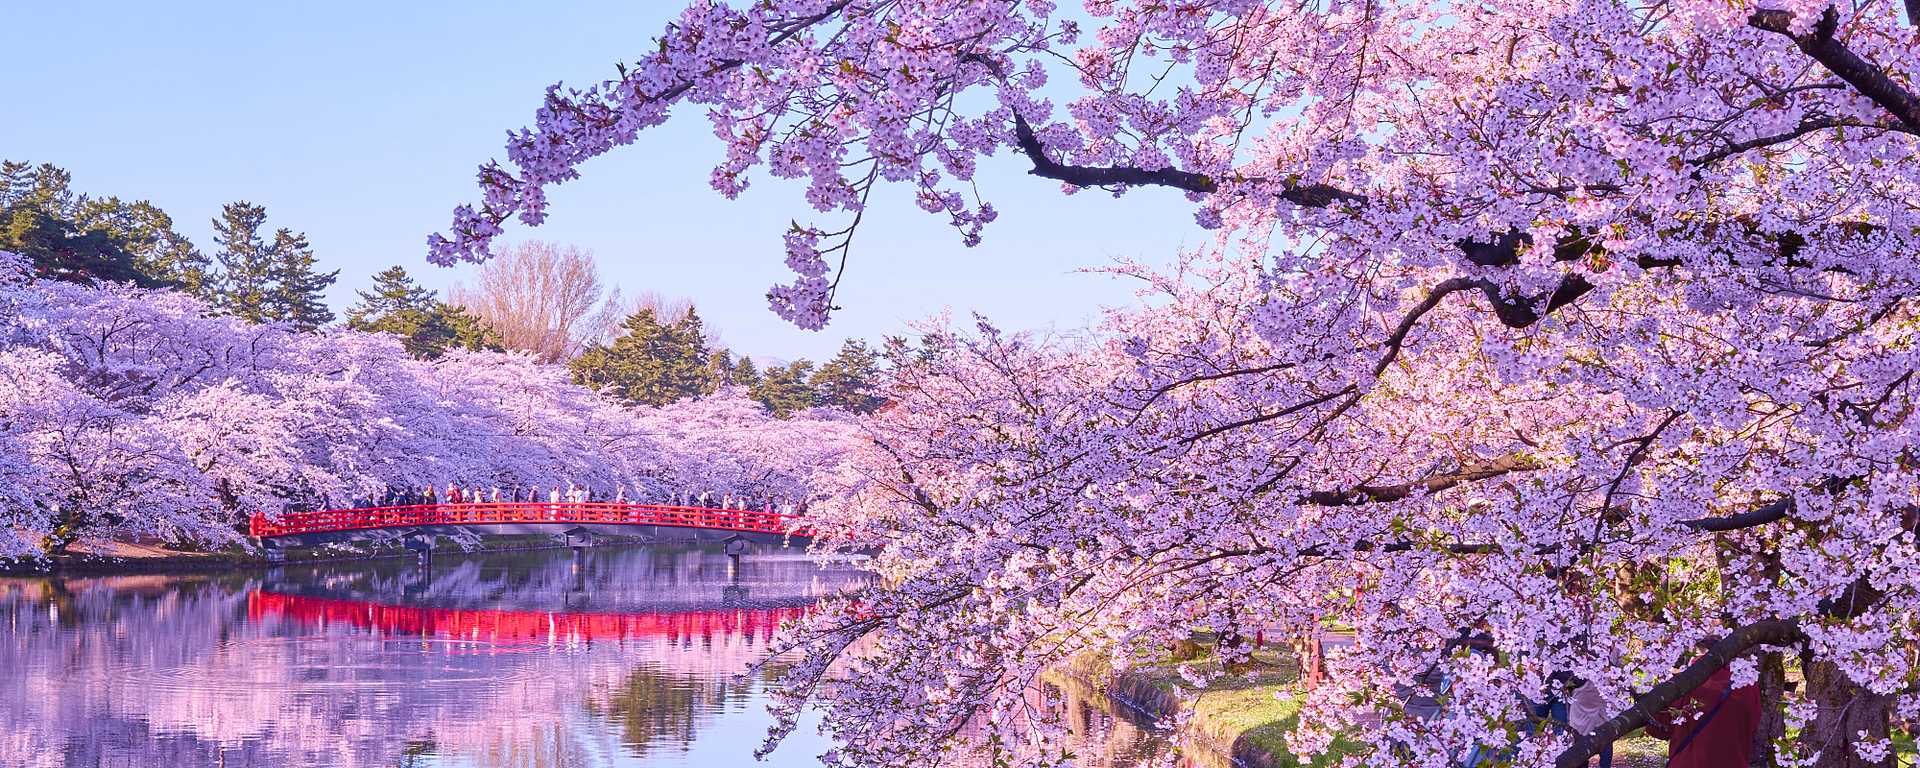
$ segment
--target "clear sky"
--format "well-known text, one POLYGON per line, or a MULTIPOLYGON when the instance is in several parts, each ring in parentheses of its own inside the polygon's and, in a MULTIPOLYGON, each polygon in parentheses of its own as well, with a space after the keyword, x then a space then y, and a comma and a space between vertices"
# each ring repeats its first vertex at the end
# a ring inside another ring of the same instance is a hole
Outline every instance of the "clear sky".
MULTIPOLYGON (((268 207, 270 224, 306 231, 326 268, 342 270, 330 303, 342 311, 380 268, 400 263, 435 289, 457 282, 469 269, 441 269, 425 262, 425 236, 447 225, 452 205, 475 199, 474 170, 485 159, 501 156, 505 130, 526 125, 547 84, 596 82, 614 74, 614 63, 633 59, 683 4, 675 0, 524 2, 245 2, 197 0, 185 3, 113 2, 21 3, 8 10, 3 56, 11 72, 0 130, 0 158, 54 163, 71 170, 77 191, 153 200, 204 250, 212 248, 210 220, 222 203, 242 198, 268 207)), ((1067 198, 1054 183, 1025 175, 1017 158, 1001 157, 983 169, 980 188, 1003 214, 976 249, 964 248, 951 228, 913 207, 906 189, 890 189, 868 218, 839 295, 842 312, 819 334, 791 328, 766 309, 765 288, 788 279, 779 240, 787 220, 811 215, 796 186, 761 177, 741 199, 728 202, 706 187, 707 172, 721 152, 702 115, 688 112, 584 168, 584 178, 555 190, 549 223, 537 229, 514 226, 509 236, 572 243, 595 251, 607 280, 625 289, 692 298, 728 346, 762 358, 825 357, 847 336, 875 339, 943 309, 983 313, 1005 328, 1079 327, 1102 307, 1129 302, 1133 287, 1106 276, 1076 273, 1125 256, 1163 264, 1181 245, 1204 242, 1188 203, 1174 192, 1143 190, 1117 200, 1097 191, 1067 198)))

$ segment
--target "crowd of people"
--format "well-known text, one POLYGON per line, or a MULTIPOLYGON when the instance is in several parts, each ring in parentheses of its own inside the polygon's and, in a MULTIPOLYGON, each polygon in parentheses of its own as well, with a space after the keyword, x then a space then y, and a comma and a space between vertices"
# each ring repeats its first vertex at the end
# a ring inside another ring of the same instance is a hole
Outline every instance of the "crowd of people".
MULTIPOLYGON (((612 491, 575 485, 542 487, 462 487, 454 482, 441 486, 430 484, 418 487, 389 487, 379 498, 365 497, 352 500, 350 506, 355 509, 423 505, 456 504, 510 504, 531 503, 564 504, 606 503, 625 504, 648 504, 772 512, 788 515, 805 514, 806 502, 800 501, 705 491, 696 494, 684 491, 670 494, 633 490, 617 485, 612 491)), ((316 501, 301 506, 291 511, 316 511, 337 506, 331 501, 316 501)))

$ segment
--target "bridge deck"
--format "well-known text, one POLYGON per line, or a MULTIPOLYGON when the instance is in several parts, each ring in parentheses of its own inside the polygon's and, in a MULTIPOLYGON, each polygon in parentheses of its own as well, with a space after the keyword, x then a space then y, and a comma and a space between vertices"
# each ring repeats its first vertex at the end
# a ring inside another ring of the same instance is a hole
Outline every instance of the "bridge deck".
POLYGON ((531 502, 501 503, 477 502, 393 506, 286 513, 273 518, 258 513, 250 519, 249 531, 256 539, 319 533, 430 526, 540 523, 642 525, 804 536, 808 535, 795 516, 766 511, 615 502, 553 503, 531 502))

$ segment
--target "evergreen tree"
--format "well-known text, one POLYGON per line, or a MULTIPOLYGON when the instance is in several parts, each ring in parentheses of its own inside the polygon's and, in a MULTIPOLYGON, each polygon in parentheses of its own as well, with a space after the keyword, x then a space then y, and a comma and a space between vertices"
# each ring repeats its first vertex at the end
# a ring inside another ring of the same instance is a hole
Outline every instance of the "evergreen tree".
POLYGON ((334 315, 324 302, 324 291, 337 280, 339 270, 323 273, 316 271, 317 261, 304 234, 282 228, 277 230, 271 248, 273 285, 269 301, 271 319, 287 322, 303 330, 310 330, 333 321, 334 315))
POLYGON ((214 220, 215 241, 219 248, 214 257, 221 268, 215 304, 230 314, 247 322, 260 323, 271 319, 269 307, 273 293, 274 267, 272 251, 258 233, 266 218, 265 208, 243 201, 224 205, 220 218, 214 220))
POLYGON ((264 207, 241 201, 224 205, 221 217, 213 222, 220 250, 215 257, 221 268, 216 304, 234 316, 252 323, 282 321, 307 331, 334 320, 323 299, 324 290, 337 279, 338 271, 321 273, 316 270, 317 261, 305 236, 281 227, 269 243, 259 234, 267 215, 264 207))
POLYGON ((117 197, 85 198, 76 206, 75 221, 78 226, 89 231, 102 231, 121 244, 133 258, 135 268, 148 279, 202 298, 211 298, 213 283, 209 270, 212 261, 175 229, 172 218, 156 206, 145 200, 126 202, 117 197))
MULTIPOLYGON (((130 234, 82 218, 82 214, 97 208, 100 204, 70 191, 71 174, 51 164, 34 166, 26 162, 0 162, 0 248, 25 255, 31 260, 39 277, 77 282, 120 281, 155 287, 163 282, 143 270, 138 253, 144 244, 130 234)), ((170 220, 166 220, 170 237, 184 244, 185 239, 170 231, 170 220)), ((157 213, 149 204, 139 204, 157 213)))
POLYGON ((735 384, 733 377, 734 369, 733 357, 731 351, 725 348, 715 348, 710 353, 707 366, 708 372, 707 376, 712 388, 716 390, 723 386, 731 386, 735 384))
POLYGON ((800 360, 787 365, 768 368, 757 386, 751 390, 752 396, 763 404, 776 416, 785 417, 795 412, 813 406, 816 397, 809 383, 815 365, 809 361, 800 360))
POLYGON ((360 302, 347 311, 347 327, 357 330, 390 333, 400 337, 409 354, 417 358, 432 359, 443 356, 449 348, 503 350, 497 335, 482 321, 461 308, 438 300, 433 292, 417 285, 401 266, 394 266, 376 275, 373 290, 359 292, 360 302))
POLYGON ((595 345, 570 363, 576 381, 633 403, 663 405, 684 398, 710 393, 717 382, 710 368, 711 355, 704 339, 702 323, 697 314, 690 310, 673 324, 662 324, 650 308, 644 308, 622 321, 619 334, 610 344, 595 345))
POLYGON ((759 386, 762 378, 755 364, 751 358, 743 355, 733 363, 728 379, 731 384, 746 388, 750 391, 759 386))
POLYGON ((844 342, 838 354, 814 372, 809 382, 817 405, 838 408, 857 413, 871 413, 884 403, 884 399, 875 394, 880 368, 880 356, 862 341, 850 339, 844 342))
POLYGON ((407 313, 424 310, 434 302, 434 292, 417 285, 402 266, 393 266, 375 275, 373 289, 358 292, 360 301, 347 312, 347 326, 357 330, 386 331, 387 319, 407 313))
MULTIPOLYGON (((675 370, 685 377, 687 396, 707 395, 715 391, 723 377, 712 365, 717 353, 709 349, 704 322, 693 307, 689 306, 683 315, 674 322, 672 328, 677 356, 673 359, 675 370)), ((717 354, 723 360, 728 353, 721 349, 717 354)))

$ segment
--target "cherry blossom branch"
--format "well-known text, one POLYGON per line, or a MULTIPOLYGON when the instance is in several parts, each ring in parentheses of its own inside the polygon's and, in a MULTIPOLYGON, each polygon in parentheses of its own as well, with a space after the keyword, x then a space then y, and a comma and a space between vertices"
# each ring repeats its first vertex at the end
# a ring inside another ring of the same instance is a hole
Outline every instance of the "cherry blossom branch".
POLYGON ((1165 186, 1200 193, 1214 192, 1217 188, 1216 183, 1207 175, 1171 168, 1153 170, 1124 166, 1082 166, 1061 164, 1047 155, 1043 146, 1027 121, 1016 111, 1014 115, 1015 136, 1017 144, 1033 164, 1030 174, 1083 187, 1134 186, 1165 186))
MULTIPOLYGON (((1764 645, 1781 646, 1806 639, 1800 620, 1764 619, 1741 626, 1715 642, 1689 665, 1638 697, 1628 709, 1585 734, 1574 733, 1572 744, 1556 758, 1555 768, 1581 768, 1605 745, 1646 724, 1660 712, 1707 681, 1711 676, 1754 647, 1764 645)), ((1818 609, 1821 616, 1845 621, 1858 617, 1881 603, 1886 595, 1863 578, 1852 583, 1836 597, 1822 601, 1818 609)), ((1911 531, 1913 521, 1909 520, 1905 526, 1911 531)))
MULTIPOLYGON (((1793 29, 1794 15, 1791 11, 1770 9, 1757 10, 1749 17, 1749 24, 1755 28, 1787 36, 1801 50, 1895 117, 1912 130, 1920 130, 1920 97, 1902 87, 1883 70, 1862 58, 1835 37, 1839 20, 1837 10, 1829 5, 1811 30, 1805 33, 1796 33, 1793 29)), ((1915 0, 1908 1, 1910 15, 1915 0)))
POLYGON ((1823 130, 1852 127, 1896 131, 1907 133, 1920 133, 1920 131, 1912 127, 1896 125, 1887 125, 1834 118, 1807 119, 1789 131, 1730 143, 1726 146, 1690 161, 1693 166, 1705 166, 1750 150, 1763 148, 1798 139, 1823 130))
POLYGON ((1301 502, 1319 506, 1352 506, 1361 504, 1400 501, 1418 492, 1436 493, 1467 483, 1540 468, 1540 464, 1533 458, 1521 455, 1513 455, 1490 462, 1468 466, 1455 471, 1435 474, 1410 482, 1391 485, 1362 485, 1344 489, 1312 492, 1303 498, 1301 502))
POLYGON ((1722 532, 1756 527, 1774 522, 1784 518, 1795 508, 1793 498, 1785 498, 1744 512, 1721 516, 1692 519, 1681 521, 1680 525, 1697 531, 1708 532, 1722 532))
POLYGON ((1631 707, 1585 734, 1573 733, 1573 743, 1556 758, 1555 768, 1583 768, 1602 747, 1645 725, 1662 710, 1706 682, 1710 677, 1749 649, 1761 645, 1784 645, 1803 638, 1799 622, 1790 620, 1768 619, 1741 626, 1716 642, 1698 658, 1678 673, 1657 684, 1646 693, 1636 698, 1631 707))

